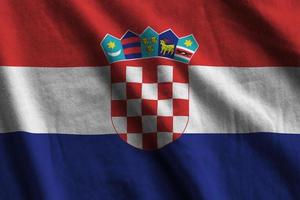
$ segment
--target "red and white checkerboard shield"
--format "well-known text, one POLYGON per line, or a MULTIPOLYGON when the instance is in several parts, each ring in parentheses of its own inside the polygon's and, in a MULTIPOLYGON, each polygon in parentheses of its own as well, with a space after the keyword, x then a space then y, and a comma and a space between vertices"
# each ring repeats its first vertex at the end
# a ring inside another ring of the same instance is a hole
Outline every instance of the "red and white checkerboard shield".
POLYGON ((147 150, 152 150, 160 148, 174 141, 180 137, 184 131, 187 125, 189 116, 189 88, 188 65, 177 61, 163 58, 147 58, 143 59, 122 61, 111 64, 111 115, 113 125, 116 131, 123 140, 129 144, 137 148, 147 150))

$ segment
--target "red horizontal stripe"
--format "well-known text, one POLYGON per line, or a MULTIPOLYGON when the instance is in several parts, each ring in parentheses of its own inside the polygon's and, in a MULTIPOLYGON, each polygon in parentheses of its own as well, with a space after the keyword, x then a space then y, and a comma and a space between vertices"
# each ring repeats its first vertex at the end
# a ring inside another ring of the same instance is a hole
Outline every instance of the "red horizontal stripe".
POLYGON ((130 47, 132 48, 128 48, 124 49, 124 54, 128 54, 141 53, 141 48, 139 47, 130 47))
POLYGON ((140 39, 137 37, 129 37, 131 38, 122 39, 121 41, 123 45, 131 43, 140 42, 140 39))
POLYGON ((189 0, 179 6, 173 0, 155 1, 123 0, 106 2, 91 0, 87 3, 80 0, 68 1, 54 0, 50 1, 44 0, 19 1, 1 0, 0 5, 0 17, 1 21, 0 36, 0 65, 51 66, 96 66, 107 65, 106 59, 99 45, 104 36, 108 33, 120 38, 129 29, 139 34, 149 25, 156 31, 161 32, 170 28, 180 37, 193 33, 200 46, 191 60, 191 64, 230 66, 271 66, 300 65, 300 28, 299 24, 300 14, 300 1, 293 0, 283 1, 272 0, 268 1, 236 1, 230 0, 226 1, 212 0, 208 1, 202 0, 197 1, 189 0), (159 18, 157 14, 153 10, 159 11, 159 18))
POLYGON ((185 69, 187 64, 179 62, 178 61, 164 58, 157 58, 159 59, 153 58, 149 58, 147 59, 143 59, 129 60, 122 62, 116 62, 111 64, 112 67, 125 66, 144 66, 151 67, 155 68, 158 64, 159 63, 161 65, 166 65, 177 66, 177 67, 185 69), (160 62, 157 63, 157 61, 158 61, 160 62))

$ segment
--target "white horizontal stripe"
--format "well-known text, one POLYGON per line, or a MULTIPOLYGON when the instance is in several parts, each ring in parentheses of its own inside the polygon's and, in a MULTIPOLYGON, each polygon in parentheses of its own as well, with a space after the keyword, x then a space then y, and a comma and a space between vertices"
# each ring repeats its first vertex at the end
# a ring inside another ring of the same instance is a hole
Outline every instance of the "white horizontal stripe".
POLYGON ((191 51, 193 50, 180 46, 175 47, 180 50, 182 50, 186 51, 190 53, 194 53, 196 51, 191 51))
POLYGON ((284 67, 280 68, 276 67, 246 68, 222 67, 190 67, 189 73, 190 77, 191 92, 190 97, 190 109, 191 115, 186 132, 221 133, 234 133, 263 132, 296 133, 300 133, 300 68, 292 67, 284 67))
MULTIPOLYGON (((190 78, 190 118, 186 133, 237 133, 260 132, 300 133, 300 68, 292 67, 274 67, 252 68, 195 66, 190 66, 189 72, 190 78)), ((110 72, 109 67, 46 68, 42 67, 0 67, 0 132, 25 131, 36 133, 60 133, 83 134, 110 134, 115 132, 111 124, 110 111, 110 72)))
POLYGON ((108 67, 56 68, 43 68, 15 67, 0 67, 0 132, 19 131, 26 131, 36 133, 75 133, 84 134, 115 133, 110 121, 110 71, 108 67))
POLYGON ((178 57, 184 59, 188 61, 192 58, 190 58, 186 57, 179 54, 174 53, 176 54, 173 56, 178 57))

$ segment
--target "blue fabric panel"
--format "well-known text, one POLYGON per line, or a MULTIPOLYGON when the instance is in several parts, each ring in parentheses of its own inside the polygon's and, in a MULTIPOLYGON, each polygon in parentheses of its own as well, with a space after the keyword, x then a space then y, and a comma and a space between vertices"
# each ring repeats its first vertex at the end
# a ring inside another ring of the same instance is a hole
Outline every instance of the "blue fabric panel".
POLYGON ((15 133, 0 134, 0 199, 90 199, 147 199, 151 200, 172 199, 231 199, 300 199, 299 185, 300 177, 300 135, 264 133, 254 134, 204 134, 186 135, 166 147, 156 151, 143 151, 134 148, 121 141, 117 135, 108 135, 86 136, 55 134, 34 134, 19 132, 15 133))

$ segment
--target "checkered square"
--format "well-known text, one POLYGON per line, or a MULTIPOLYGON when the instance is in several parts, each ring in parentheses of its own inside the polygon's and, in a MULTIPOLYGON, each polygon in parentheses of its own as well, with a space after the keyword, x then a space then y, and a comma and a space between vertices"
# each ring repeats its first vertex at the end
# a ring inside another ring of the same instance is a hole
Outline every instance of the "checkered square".
POLYGON ((173 66, 163 65, 158 65, 158 82, 173 82, 173 66))
POLYGON ((167 99, 165 100, 158 100, 158 106, 157 110, 158 112, 158 116, 173 116, 173 103, 172 99, 167 99))
POLYGON ((188 100, 189 98, 188 84, 186 83, 175 83, 177 82, 173 83, 172 92, 174 100, 175 99, 184 99, 188 100))
POLYGON ((173 119, 173 132, 178 133, 182 133, 184 130, 186 126, 188 121, 188 117, 186 116, 174 116, 173 119))
POLYGON ((122 116, 126 116, 127 114, 127 105, 126 100, 112 100, 111 103, 111 113, 112 117, 117 116, 115 117, 122 116))
POLYGON ((112 86, 112 100, 125 100, 126 98, 126 84, 124 83, 113 83, 112 86))
POLYGON ((127 100, 127 116, 141 116, 141 99, 129 99, 131 100, 127 100))
POLYGON ((173 91, 172 89, 173 83, 158 83, 158 98, 159 100, 164 99, 172 99, 173 95, 173 91))
POLYGON ((142 83, 127 83, 126 86, 126 93, 127 99, 136 99, 141 98, 142 94, 142 83))
POLYGON ((126 68, 126 82, 129 82, 142 83, 142 67, 138 67, 128 66, 126 68))
POLYGON ((137 148, 142 149, 143 149, 143 135, 141 134, 127 134, 126 139, 127 139, 127 143, 137 148))
POLYGON ((114 117, 112 118, 114 127, 121 133, 126 133, 127 131, 127 117, 114 117))
POLYGON ((142 121, 141 117, 127 117, 127 133, 142 133, 142 121))
POLYGON ((157 117, 155 116, 144 116, 143 115, 142 120, 143 133, 150 133, 157 132, 157 117))
POLYGON ((157 148, 158 144, 158 142, 157 133, 149 133, 147 134, 143 134, 143 149, 146 150, 152 150, 157 148))
POLYGON ((166 117, 158 116, 157 119, 157 128, 158 132, 173 132, 173 117, 166 117))
POLYGON ((143 98, 142 103, 142 115, 157 115, 157 100, 144 100, 143 98))
POLYGON ((115 66, 111 66, 111 82, 114 83, 122 82, 126 82, 126 66, 119 66, 119 65, 117 66, 113 65, 115 66))
POLYGON ((189 102, 188 100, 180 99, 173 99, 173 115, 176 116, 189 116, 189 102))
POLYGON ((156 100, 158 99, 158 94, 157 83, 143 83, 142 86, 142 97, 143 99, 156 100))
POLYGON ((189 100, 188 77, 188 72, 187 67, 166 65, 156 65, 152 63, 148 66, 122 66, 115 65, 112 68, 112 89, 111 112, 113 124, 122 139, 133 146, 137 148, 148 150, 160 148, 180 137, 184 130, 188 121, 189 111, 189 100))
POLYGON ((146 83, 157 83, 157 66, 152 64, 150 64, 146 66, 143 66, 142 72, 143 76, 143 81, 141 82, 146 83))
POLYGON ((173 82, 183 83, 187 83, 189 82, 188 73, 188 68, 185 66, 179 65, 177 66, 178 65, 174 66, 173 71, 173 82))
POLYGON ((173 140, 173 133, 167 132, 158 132, 157 135, 157 147, 160 148, 172 142, 173 140))

